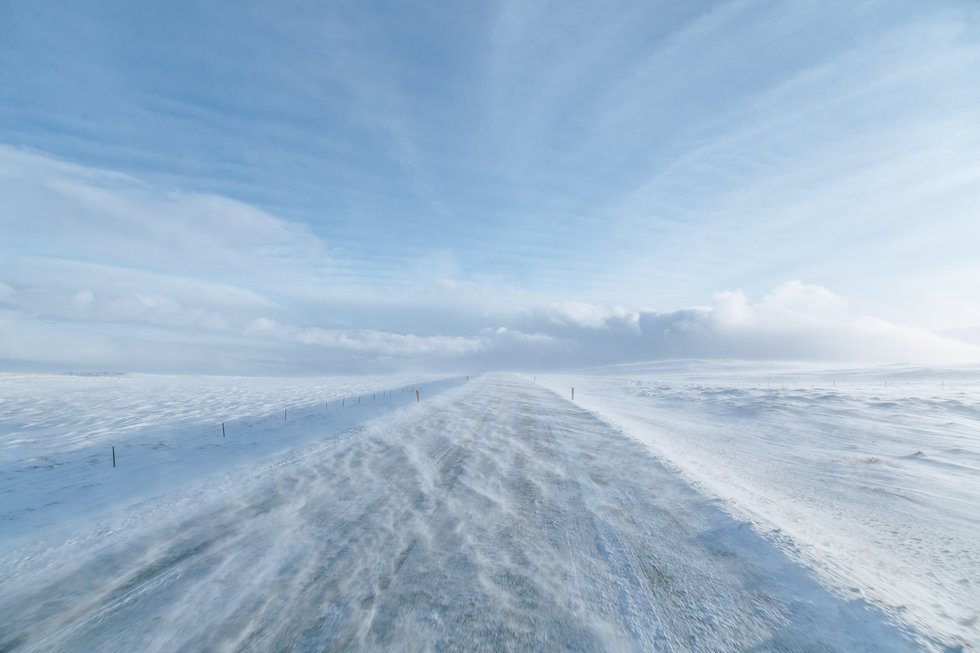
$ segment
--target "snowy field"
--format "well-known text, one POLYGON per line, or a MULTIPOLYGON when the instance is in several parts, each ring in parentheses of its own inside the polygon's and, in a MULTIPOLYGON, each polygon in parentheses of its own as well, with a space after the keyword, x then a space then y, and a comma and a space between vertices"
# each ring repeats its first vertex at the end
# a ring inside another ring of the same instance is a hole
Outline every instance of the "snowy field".
POLYGON ((2 477, 0 481, 0 650, 56 651, 297 650, 818 650, 847 651, 970 650, 977 646, 978 526, 978 386, 969 373, 932 378, 928 372, 882 373, 796 373, 770 368, 755 379, 743 368, 632 368, 574 377, 497 375, 447 380, 408 378, 285 380, 187 377, 6 375, 0 376, 2 477))
POLYGON ((67 522, 96 508, 120 508, 137 498, 173 489, 183 483, 293 447, 328 433, 339 433, 383 412, 415 400, 414 387, 426 394, 454 385, 458 380, 433 383, 434 379, 418 377, 345 377, 300 379, 112 374, 91 376, 0 373, 0 519, 9 540, 32 535, 33 530, 67 522), (118 467, 111 466, 114 446, 118 467))
POLYGON ((932 369, 896 366, 869 369, 803 369, 788 365, 707 364, 682 362, 612 367, 585 375, 536 377, 537 381, 568 398, 574 386, 577 404, 640 441, 707 495, 718 498, 735 518, 748 520, 802 564, 817 570, 823 581, 841 594, 863 597, 950 648, 980 649, 980 368, 932 369))

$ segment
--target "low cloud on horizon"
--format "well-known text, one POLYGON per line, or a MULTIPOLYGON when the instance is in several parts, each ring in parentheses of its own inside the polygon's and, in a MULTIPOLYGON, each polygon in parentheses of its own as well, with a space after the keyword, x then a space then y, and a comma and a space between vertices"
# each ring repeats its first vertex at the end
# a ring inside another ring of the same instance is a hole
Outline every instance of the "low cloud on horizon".
POLYGON ((680 358, 814 361, 840 363, 980 363, 980 348, 975 343, 861 314, 842 295, 819 285, 789 279, 757 299, 739 290, 718 290, 701 306, 665 311, 569 298, 549 301, 500 287, 426 277, 389 291, 344 278, 326 243, 301 226, 232 200, 211 195, 155 189, 138 180, 57 160, 38 152, 0 146, 0 191, 19 208, 2 218, 7 238, 0 267, 0 358, 7 369, 105 369, 154 372, 270 374, 322 374, 417 370, 559 369, 680 358))
MULTIPOLYGON (((90 369, 153 372, 261 374, 331 374, 403 371, 553 370, 678 358, 776 360, 858 364, 902 362, 943 363, 980 363, 980 346, 870 317, 835 317, 813 312, 814 305, 800 304, 798 295, 828 294, 829 290, 792 281, 777 287, 773 295, 794 294, 794 305, 774 304, 770 296, 751 304, 742 293, 720 293, 713 305, 663 313, 592 306, 595 312, 609 312, 603 323, 570 321, 563 309, 548 305, 508 315, 486 315, 487 326, 466 335, 441 335, 437 321, 428 333, 397 333, 366 329, 292 325, 264 316, 238 323, 201 308, 182 309, 188 314, 214 315, 213 325, 181 323, 181 318, 161 319, 159 305, 170 306, 162 313, 178 314, 178 304, 160 297, 132 297, 132 306, 146 306, 143 316, 130 309, 125 320, 99 318, 94 291, 87 290, 93 314, 64 319, 33 315, 18 303, 18 291, 7 288, 0 303, 0 360, 7 369, 90 369)), ((105 301, 109 311, 118 298, 105 301)))

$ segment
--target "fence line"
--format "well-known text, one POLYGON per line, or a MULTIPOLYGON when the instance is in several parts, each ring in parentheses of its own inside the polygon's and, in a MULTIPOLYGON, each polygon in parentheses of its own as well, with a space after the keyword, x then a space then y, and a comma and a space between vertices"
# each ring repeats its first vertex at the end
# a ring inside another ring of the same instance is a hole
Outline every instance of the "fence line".
MULTIPOLYGON (((248 415, 224 419, 220 422, 222 439, 228 439, 229 435, 233 440, 235 433, 233 427, 236 422, 247 422, 251 424, 257 424, 268 421, 273 415, 271 412, 252 416, 248 415)), ((462 384, 470 378, 461 376, 397 387, 403 392, 409 392, 414 388, 416 395, 416 401, 420 404, 420 390, 428 384, 431 387, 436 387, 462 384)), ((298 409, 301 413, 299 419, 304 418, 303 411, 319 405, 319 399, 312 402, 283 407, 282 418, 284 423, 288 421, 288 407, 294 407, 294 414, 298 409)), ((309 412, 304 416, 308 417, 319 415, 326 418, 329 414, 330 399, 323 400, 323 401, 324 414, 309 412)), ((356 396, 360 405, 362 396, 351 394, 333 398, 335 402, 339 399, 342 408, 346 408, 346 399, 356 396)), ((394 389, 385 389, 381 392, 383 400, 393 397, 394 389)), ((115 444, 111 444, 111 451, 113 468, 117 467, 115 450, 115 444)), ((373 401, 377 401, 377 391, 372 393, 373 401)), ((212 431, 205 431, 198 434, 205 436, 212 431)), ((127 443, 127 445, 141 443, 127 443)))

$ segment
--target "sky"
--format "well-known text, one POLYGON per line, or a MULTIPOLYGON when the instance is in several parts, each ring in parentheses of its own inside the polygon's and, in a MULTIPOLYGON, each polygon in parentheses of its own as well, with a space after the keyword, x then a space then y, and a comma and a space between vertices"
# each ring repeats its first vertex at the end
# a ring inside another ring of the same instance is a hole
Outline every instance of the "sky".
POLYGON ((978 362, 980 353, 980 5, 972 0, 642 2, 166 2, 0 0, 0 367, 11 369, 104 369, 161 372, 269 374, 370 373, 393 370, 555 369, 672 358, 730 358, 842 362, 978 362))

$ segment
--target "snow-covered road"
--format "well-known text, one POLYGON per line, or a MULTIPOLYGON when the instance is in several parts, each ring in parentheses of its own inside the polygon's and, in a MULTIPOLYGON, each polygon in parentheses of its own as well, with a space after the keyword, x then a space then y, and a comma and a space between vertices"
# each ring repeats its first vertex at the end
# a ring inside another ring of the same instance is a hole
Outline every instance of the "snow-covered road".
POLYGON ((913 641, 870 605, 831 594, 775 546, 690 487, 637 442, 540 386, 510 375, 489 375, 326 440, 237 473, 210 478, 198 488, 147 501, 71 537, 7 551, 0 605, 0 649, 106 651, 399 649, 404 650, 918 650, 913 641))
POLYGON ((939 369, 900 365, 855 370, 801 369, 731 362, 706 366, 693 362, 623 366, 606 374, 538 377, 538 382, 566 396, 574 385, 578 405, 645 444, 705 494, 720 499, 731 514, 792 545, 789 555, 816 569, 827 584, 875 603, 921 632, 932 632, 936 650, 980 650, 980 413, 980 370, 970 367, 939 369))

